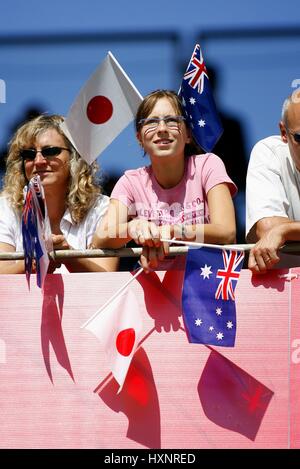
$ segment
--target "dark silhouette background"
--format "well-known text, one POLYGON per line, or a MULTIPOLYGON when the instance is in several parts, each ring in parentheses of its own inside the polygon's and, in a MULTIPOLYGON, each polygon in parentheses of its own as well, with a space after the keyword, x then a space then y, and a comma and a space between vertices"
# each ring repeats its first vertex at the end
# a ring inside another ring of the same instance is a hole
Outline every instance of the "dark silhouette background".
MULTIPOLYGON (((233 115, 223 110, 218 99, 218 93, 221 93, 219 82, 220 73, 218 68, 212 64, 206 64, 207 72, 218 112, 224 129, 223 133, 219 140, 212 151, 221 158, 225 165, 228 174, 232 179, 238 188, 238 193, 233 200, 236 214, 237 234, 237 243, 245 244, 245 195, 246 177, 248 162, 248 157, 246 149, 242 124, 238 116, 233 115)), ((180 64, 179 69, 179 76, 183 76, 186 70, 187 63, 185 62, 180 64)))
POLYGON ((218 78, 219 80, 219 71, 213 66, 208 64, 207 70, 219 114, 223 125, 224 131, 222 135, 214 148, 213 152, 219 156, 223 161, 229 175, 238 187, 238 196, 234 199, 234 203, 236 212, 237 232, 237 243, 245 243, 245 197, 246 177, 248 162, 248 158, 246 150, 243 130, 242 125, 238 117, 234 116, 223 111, 217 98, 219 87, 218 78))

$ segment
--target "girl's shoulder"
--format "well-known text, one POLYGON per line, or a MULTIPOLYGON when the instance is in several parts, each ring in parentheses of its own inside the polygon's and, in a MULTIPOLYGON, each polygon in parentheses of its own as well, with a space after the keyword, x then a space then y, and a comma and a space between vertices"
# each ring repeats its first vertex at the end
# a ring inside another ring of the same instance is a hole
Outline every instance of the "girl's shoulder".
POLYGON ((206 163, 206 162, 210 162, 212 164, 216 162, 222 161, 221 158, 217 155, 211 152, 210 153, 206 153, 194 155, 190 158, 193 158, 195 164, 198 165, 202 165, 206 163))
POLYGON ((220 157, 213 153, 206 153, 202 154, 199 154, 190 156, 189 159, 189 169, 192 174, 195 172, 199 174, 201 171, 210 170, 215 168, 219 168, 224 166, 224 164, 220 157))
POLYGON ((125 176, 129 178, 143 177, 149 174, 150 166, 145 166, 134 169, 125 170, 124 175, 125 176))

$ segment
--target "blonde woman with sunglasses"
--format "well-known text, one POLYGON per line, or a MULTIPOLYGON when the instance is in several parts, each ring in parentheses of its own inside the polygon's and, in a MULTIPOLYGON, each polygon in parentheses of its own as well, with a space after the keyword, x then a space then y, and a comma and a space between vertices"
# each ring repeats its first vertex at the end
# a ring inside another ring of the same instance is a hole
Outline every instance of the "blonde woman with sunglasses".
MULTIPOLYGON (((39 175, 45 194, 46 203, 52 231, 52 238, 54 249, 85 249, 89 247, 95 228, 107 210, 109 200, 107 196, 102 195, 100 186, 96 182, 95 178, 97 167, 95 163, 90 166, 82 159, 60 129, 60 124, 64 119, 58 115, 41 115, 23 124, 17 131, 10 142, 3 190, 0 196, 0 251, 11 252, 23 250, 21 223, 22 208, 24 200, 23 191, 24 187, 33 176, 39 175)), ((117 261, 111 258, 99 259, 78 258, 60 261, 66 266, 60 270, 67 270, 73 272, 98 271, 106 271, 117 270, 117 261)), ((12 261, 0 261, 0 273, 24 273, 24 260, 12 261)), ((51 262, 48 272, 52 272, 61 265, 57 262, 51 262)))

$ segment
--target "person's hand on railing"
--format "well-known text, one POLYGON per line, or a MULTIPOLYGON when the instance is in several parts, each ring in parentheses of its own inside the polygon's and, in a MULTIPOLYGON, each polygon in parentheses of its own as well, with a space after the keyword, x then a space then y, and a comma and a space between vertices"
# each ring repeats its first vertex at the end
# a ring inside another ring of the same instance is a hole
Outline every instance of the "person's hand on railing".
MULTIPOLYGON (((63 234, 52 234, 53 253, 54 252, 60 250, 67 250, 72 249, 68 243, 67 242, 63 234)), ((60 268, 61 267, 61 263, 56 260, 50 260, 49 266, 48 269, 48 273, 52 273, 54 272, 56 268, 60 268)))
POLYGON ((146 220, 135 218, 128 223, 129 236, 138 244, 143 246, 143 250, 140 258, 140 262, 145 271, 147 272, 158 267, 159 262, 163 260, 165 256, 169 254, 169 244, 160 240, 163 239, 170 239, 171 226, 167 225, 158 226, 154 223, 146 220))
POLYGON ((283 246, 285 240, 282 233, 281 225, 279 225, 274 227, 263 236, 255 245, 250 251, 249 255, 248 268, 254 273, 264 274, 268 270, 273 268, 280 260, 278 253, 279 248, 283 246))
POLYGON ((154 247, 160 247, 161 243, 160 238, 160 230, 158 226, 154 223, 140 218, 136 218, 128 222, 128 233, 130 237, 134 240, 136 244, 139 244, 143 246, 154 247))

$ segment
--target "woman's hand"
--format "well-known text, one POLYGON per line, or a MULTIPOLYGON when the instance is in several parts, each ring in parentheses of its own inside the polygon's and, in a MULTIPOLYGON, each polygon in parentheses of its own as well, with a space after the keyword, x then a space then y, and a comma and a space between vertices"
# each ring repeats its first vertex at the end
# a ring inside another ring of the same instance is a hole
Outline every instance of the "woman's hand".
POLYGON ((59 234, 58 235, 52 234, 52 239, 53 249, 56 250, 66 250, 71 249, 70 245, 67 242, 64 236, 65 235, 59 234))
MULTIPOLYGON (((64 236, 61 234, 55 235, 57 234, 52 234, 52 238, 53 250, 66 250, 71 249, 70 245, 67 242, 64 236)), ((56 269, 61 267, 61 262, 54 260, 50 260, 49 266, 48 269, 48 273, 53 273, 56 269)))

